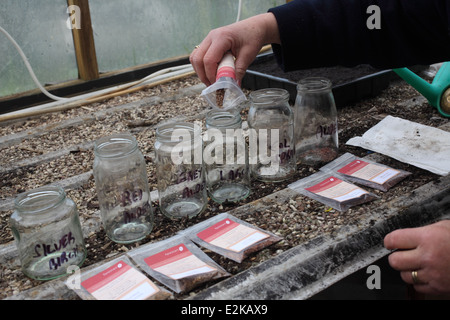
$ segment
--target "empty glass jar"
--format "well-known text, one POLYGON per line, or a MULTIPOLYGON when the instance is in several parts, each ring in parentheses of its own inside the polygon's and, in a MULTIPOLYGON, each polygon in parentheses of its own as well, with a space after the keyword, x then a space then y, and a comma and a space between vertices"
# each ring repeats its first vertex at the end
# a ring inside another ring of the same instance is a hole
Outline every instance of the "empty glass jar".
POLYGON ((200 126, 186 122, 177 122, 162 125, 157 128, 156 133, 155 151, 156 159, 156 173, 157 177, 160 208, 163 214, 170 218, 175 218, 192 217, 197 215, 205 209, 207 204, 207 191, 205 183, 205 176, 202 155, 203 149, 203 145, 200 126))
POLYGON ((297 95, 294 109, 295 123, 296 157, 300 164, 315 165, 326 163, 333 160, 338 154, 338 135, 337 112, 335 103, 331 88, 332 84, 328 79, 322 78, 306 78, 298 82, 297 89, 297 95))
POLYGON ((263 89, 255 91, 250 94, 251 101, 251 105, 248 116, 249 134, 249 160, 250 170, 253 177, 259 180, 269 182, 277 182, 285 180, 292 176, 296 171, 295 147, 294 138, 294 116, 291 108, 289 104, 289 94, 287 90, 275 88, 263 89))
POLYGON ((154 222, 145 161, 134 136, 126 133, 112 135, 98 139, 95 143, 95 157, 93 169, 103 225, 106 233, 111 240, 118 243, 131 243, 145 238, 152 231, 154 222))
POLYGON ((76 205, 66 194, 62 188, 58 187, 46 186, 19 195, 15 200, 15 209, 10 219, 10 225, 18 250, 23 273, 31 278, 39 280, 47 280, 59 277, 69 273, 66 269, 70 266, 81 266, 86 256, 86 250, 76 205))
POLYGON ((242 120, 238 109, 233 108, 226 110, 214 110, 209 112, 206 117, 205 147, 203 157, 205 166, 207 190, 212 200, 218 203, 229 202, 236 202, 246 198, 250 193, 250 174, 248 164, 248 151, 247 146, 242 128, 242 120))

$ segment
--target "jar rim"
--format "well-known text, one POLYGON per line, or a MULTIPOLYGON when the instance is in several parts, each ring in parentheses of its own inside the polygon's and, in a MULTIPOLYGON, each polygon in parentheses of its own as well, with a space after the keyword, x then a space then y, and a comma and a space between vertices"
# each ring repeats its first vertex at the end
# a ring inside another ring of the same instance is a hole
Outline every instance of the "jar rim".
POLYGON ((47 210, 60 204, 66 197, 65 190, 58 186, 45 186, 43 187, 37 188, 20 194, 17 196, 14 202, 16 210, 19 210, 25 212, 39 212, 47 210))
POLYGON ((173 123, 168 123, 161 125, 156 128, 156 138, 161 141, 168 142, 180 142, 184 140, 179 136, 179 140, 172 140, 172 136, 176 130, 180 130, 180 133, 185 133, 187 132, 190 136, 191 141, 198 136, 200 136, 201 130, 200 126, 189 122, 175 122, 173 123))
POLYGON ((95 141, 94 151, 96 156, 104 158, 115 158, 125 156, 133 152, 137 149, 137 142, 136 138, 132 135, 127 133, 120 133, 118 134, 113 134, 99 139, 95 141))
POLYGON ((239 110, 233 108, 225 110, 212 110, 207 113, 206 118, 206 123, 207 127, 220 128, 225 128, 233 126, 242 122, 239 110))
POLYGON ((297 89, 299 90, 313 92, 327 90, 331 88, 332 84, 330 80, 324 77, 308 77, 298 81, 297 85, 297 89))
POLYGON ((272 105, 277 101, 281 99, 282 100, 286 100, 286 102, 289 98, 289 93, 286 89, 278 88, 264 88, 266 89, 261 89, 254 91, 250 93, 250 97, 254 104, 255 103, 256 103, 260 105, 272 105))

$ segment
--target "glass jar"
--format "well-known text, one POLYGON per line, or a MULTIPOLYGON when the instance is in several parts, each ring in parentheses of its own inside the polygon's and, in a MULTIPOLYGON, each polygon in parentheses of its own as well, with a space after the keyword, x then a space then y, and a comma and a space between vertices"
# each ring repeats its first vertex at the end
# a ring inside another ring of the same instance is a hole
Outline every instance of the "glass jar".
POLYGON ((202 155, 203 149, 203 145, 200 126, 186 122, 177 122, 161 125, 156 129, 155 156, 160 209, 163 214, 169 218, 175 218, 192 217, 197 215, 205 209, 207 204, 207 193, 202 155))
POLYGON ((297 95, 294 109, 295 123, 294 121, 297 160, 300 164, 313 165, 320 165, 332 161, 338 154, 338 135, 337 112, 335 103, 331 88, 332 84, 327 78, 307 78, 299 81, 297 87, 297 95))
POLYGON ((53 279, 69 273, 66 269, 70 266, 81 266, 86 256, 86 250, 76 205, 60 187, 46 186, 20 194, 15 200, 15 210, 10 218, 10 225, 18 250, 23 273, 32 279, 45 280, 53 279))
POLYGON ((122 133, 100 138, 95 143, 94 151, 95 155, 93 170, 100 209, 101 217, 106 234, 112 241, 125 244, 138 241, 146 237, 153 230, 154 221, 145 161, 134 136, 127 133, 122 133))
POLYGON ((242 128, 242 120, 239 111, 234 108, 226 110, 214 110, 209 112, 206 117, 206 126, 207 130, 203 139, 210 142, 205 143, 205 148, 203 154, 206 176, 206 184, 208 192, 212 200, 218 203, 229 202, 236 202, 246 198, 250 193, 250 174, 248 164, 248 151, 242 128))
POLYGON ((251 101, 251 105, 248 116, 249 134, 249 163, 252 176, 258 180, 269 182, 277 182, 285 180, 292 176, 296 171, 296 167, 294 135, 294 129, 293 125, 294 117, 292 110, 289 104, 289 94, 287 90, 275 88, 263 89, 255 91, 250 94, 251 101))

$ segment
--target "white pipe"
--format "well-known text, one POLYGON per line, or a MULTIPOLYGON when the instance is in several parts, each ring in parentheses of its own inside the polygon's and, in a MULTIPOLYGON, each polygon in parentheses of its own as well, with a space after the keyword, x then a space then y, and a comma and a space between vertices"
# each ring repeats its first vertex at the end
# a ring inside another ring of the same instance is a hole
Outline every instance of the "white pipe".
POLYGON ((32 79, 42 92, 50 98, 54 100, 64 100, 67 98, 62 98, 54 95, 50 93, 41 85, 33 71, 30 64, 29 64, 28 60, 20 47, 17 43, 7 31, 0 26, 0 31, 5 34, 5 35, 12 43, 19 53, 23 60, 30 74, 32 79))
MULTIPOLYGON (((33 80, 40 90, 48 97, 57 101, 49 103, 5 114, 6 117, 19 115, 25 112, 27 113, 31 111, 46 110, 50 110, 59 106, 78 101, 86 100, 90 98, 97 97, 97 98, 112 92, 118 92, 121 90, 129 89, 140 85, 144 85, 174 76, 193 71, 192 65, 188 64, 169 68, 158 71, 140 80, 122 85, 85 94, 83 94, 70 98, 59 97, 54 95, 49 92, 41 85, 21 48, 8 32, 0 26, 0 30, 12 43, 19 53, 23 60, 33 80)), ((242 6, 242 0, 238 0, 238 9, 236 22, 240 21, 242 6)))
POLYGON ((238 5, 238 11, 237 15, 236 22, 239 22, 240 21, 242 6, 242 0, 239 0, 238 5))
MULTIPOLYGON (((70 98, 59 97, 52 94, 43 87, 37 78, 26 56, 20 47, 10 34, 5 29, 0 26, 0 30, 12 43, 19 53, 29 72, 31 77, 42 93, 56 102, 49 103, 32 108, 28 108, 27 111, 34 109, 34 110, 45 109, 80 100, 109 93, 115 91, 123 90, 124 88, 128 88, 147 82, 152 79, 158 79, 158 76, 172 72, 179 74, 178 69, 187 72, 193 67, 189 64, 173 67, 161 70, 151 74, 140 80, 123 85, 101 90, 87 94, 80 95, 70 98)), ((9 113, 12 114, 16 114, 22 112, 20 111, 9 113)), ((170 74, 165 76, 170 78, 170 74)))
POLYGON ((105 96, 112 92, 116 92, 127 89, 133 88, 140 85, 145 85, 168 78, 185 73, 192 71, 193 69, 191 65, 184 65, 176 67, 164 69, 154 73, 140 80, 135 82, 122 85, 100 90, 93 92, 76 96, 77 97, 67 98, 62 101, 57 101, 39 105, 34 107, 30 107, 26 109, 11 112, 0 116, 0 120, 3 117, 12 117, 23 113, 27 113, 36 111, 40 110, 42 111, 46 110, 50 110, 66 104, 78 101, 87 100, 91 98, 105 96))

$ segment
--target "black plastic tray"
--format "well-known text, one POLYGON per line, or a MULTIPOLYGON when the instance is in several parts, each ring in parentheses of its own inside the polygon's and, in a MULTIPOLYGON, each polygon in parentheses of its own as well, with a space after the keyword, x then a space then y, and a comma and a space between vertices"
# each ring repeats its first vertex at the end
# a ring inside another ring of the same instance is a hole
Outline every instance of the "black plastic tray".
MULTIPOLYGON (((367 98, 373 97, 377 95, 383 90, 387 88, 393 76, 392 70, 386 70, 382 71, 378 71, 368 75, 364 75, 348 81, 338 84, 332 86, 332 90, 335 100, 337 108, 341 108, 367 98)), ((286 78, 263 73, 253 70, 259 64, 267 63, 272 64, 276 64, 275 58, 272 53, 259 55, 248 69, 242 81, 242 87, 251 90, 255 90, 267 88, 282 88, 287 90, 290 94, 290 102, 294 104, 297 92, 297 82, 290 80, 286 78)))

